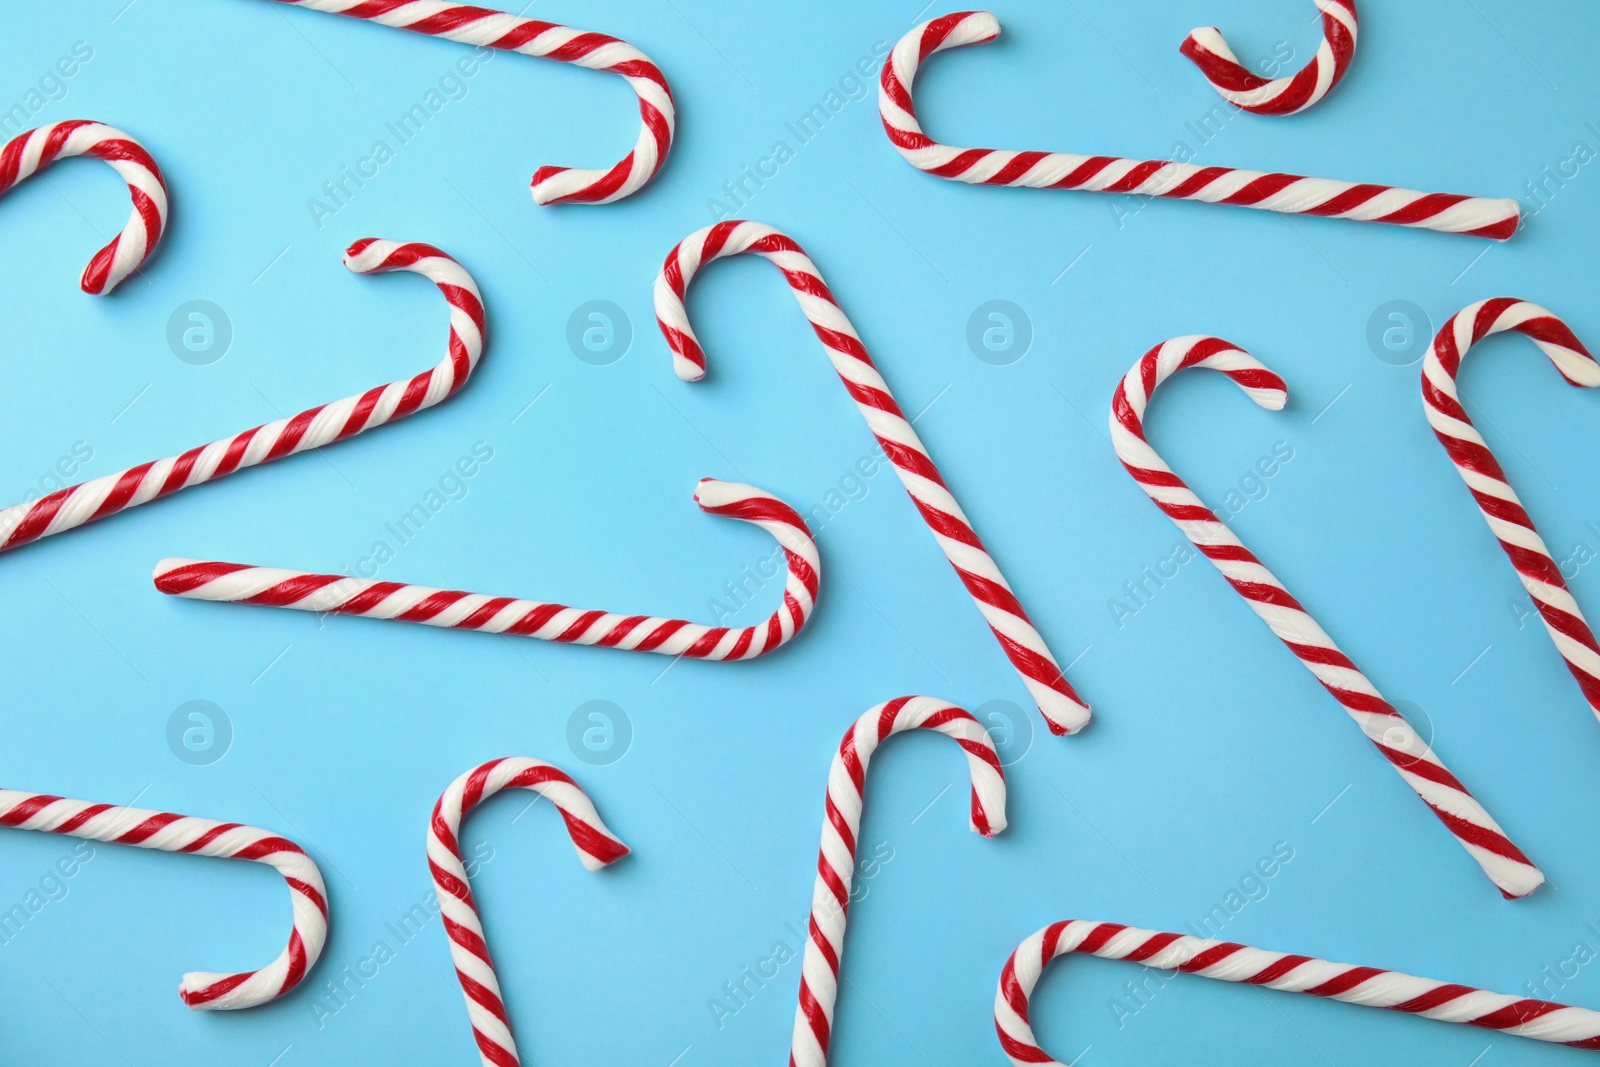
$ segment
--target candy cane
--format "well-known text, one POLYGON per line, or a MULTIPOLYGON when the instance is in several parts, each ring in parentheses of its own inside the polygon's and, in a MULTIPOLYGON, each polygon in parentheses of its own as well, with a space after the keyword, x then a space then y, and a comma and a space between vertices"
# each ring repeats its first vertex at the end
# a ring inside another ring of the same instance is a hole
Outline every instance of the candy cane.
POLYGON ((873 754, 888 737, 906 730, 931 729, 954 739, 965 752, 971 781, 970 828, 988 838, 1002 832, 1006 827, 1004 775, 992 739, 985 728, 967 711, 943 701, 923 696, 907 696, 888 701, 867 711, 846 733, 831 766, 808 937, 802 960, 802 974, 789 1063, 791 1067, 824 1067, 828 1055, 864 797, 865 778, 873 754))
POLYGON ((0 789, 0 827, 55 833, 95 841, 171 852, 261 862, 280 872, 290 890, 294 923, 287 946, 269 965, 255 971, 231 974, 191 972, 184 975, 178 991, 184 1003, 193 1010, 229 1010, 253 1007, 275 999, 294 988, 319 959, 328 935, 328 905, 324 881, 316 864, 295 842, 255 827, 145 809, 73 800, 51 795, 0 789))
POLYGON ((167 190, 159 166, 143 146, 127 134, 111 126, 88 120, 70 120, 43 126, 18 135, 0 149, 0 195, 61 159, 87 155, 108 163, 127 184, 134 209, 126 226, 111 242, 95 254, 81 276, 81 289, 92 295, 106 295, 149 258, 163 234, 168 212, 167 190))
POLYGON ((1303 111, 1319 102, 1337 85, 1350 65, 1357 43, 1357 14, 1354 0, 1314 0, 1322 15, 1324 38, 1311 61, 1293 75, 1270 80, 1258 76, 1240 64, 1218 28, 1205 26, 1191 31, 1179 51, 1192 61, 1221 96, 1240 109, 1263 115, 1286 115, 1303 111))
POLYGON ((739 519, 761 528, 778 541, 785 554, 787 574, 783 604, 761 623, 736 629, 658 617, 628 616, 549 603, 344 576, 176 558, 160 560, 152 577, 159 592, 186 598, 343 614, 563 642, 718 661, 756 658, 785 644, 804 626, 814 607, 820 579, 820 558, 809 528, 795 510, 767 492, 745 484, 704 479, 698 485, 694 500, 709 514, 739 519))
POLYGON ((1455 378, 1466 351, 1487 336, 1509 330, 1529 336, 1571 385, 1588 388, 1600 385, 1600 367, 1564 322, 1539 305, 1505 297, 1473 303, 1450 319, 1436 336, 1423 362, 1422 389, 1426 416, 1538 609, 1550 635, 1595 714, 1600 718, 1600 646, 1566 585, 1562 574, 1499 464, 1472 423, 1460 401, 1455 378))
POLYGON ((1215 980, 1243 983, 1421 1016, 1584 1049, 1600 1050, 1600 1012, 1443 982, 1370 967, 1336 963, 1312 957, 1274 952, 1233 943, 1141 929, 1116 923, 1069 920, 1052 924, 1023 941, 1004 965, 995 998, 995 1027, 1004 1053, 1017 1067, 1063 1067, 1040 1047, 1030 1022, 1031 997, 1045 967, 1055 958, 1072 952, 1134 963, 1159 971, 1193 974, 1215 980))
POLYGON ((1170 340, 1148 351, 1124 378, 1115 393, 1110 420, 1111 439, 1120 460, 1133 478, 1204 555, 1351 716, 1376 747, 1457 839, 1508 899, 1531 894, 1543 881, 1543 875, 1505 835, 1496 822, 1288 591, 1152 449, 1145 437, 1143 419, 1150 395, 1165 379, 1189 366, 1217 371, 1241 387, 1256 404, 1270 410, 1282 409, 1288 395, 1283 379, 1234 345, 1215 337, 1189 336, 1170 340))
POLYGON ((671 250, 655 283, 654 302, 659 326, 673 352, 675 373, 684 381, 699 381, 706 372, 706 358, 688 319, 685 303, 686 289, 700 269, 715 259, 749 252, 762 256, 780 269, 843 382, 927 525, 1041 710, 1051 731, 1061 735, 1078 731, 1090 720, 1089 708, 1079 698, 957 502, 813 262, 795 241, 769 226, 747 221, 726 221, 695 232, 671 250))
POLYGON ((286 456, 333 443, 440 403, 455 393, 474 370, 483 349, 485 325, 481 299, 473 279, 455 260, 433 246, 367 238, 352 244, 343 257, 347 268, 361 274, 404 270, 422 275, 437 285, 450 306, 450 333, 447 357, 429 371, 253 428, 173 457, 147 463, 51 493, 37 500, 0 510, 0 552, 56 534, 183 489, 286 456))
POLYGON ((535 759, 515 757, 492 760, 470 770, 452 782, 434 806, 427 841, 428 862, 453 961, 484 1067, 516 1067, 520 1062, 459 843, 460 826, 464 816, 488 798, 507 788, 528 789, 551 801, 559 811, 585 870, 596 871, 627 855, 630 849, 611 833, 582 789, 559 768, 535 759))
POLYGON ((929 55, 950 48, 993 41, 1001 28, 990 12, 959 12, 923 23, 897 42, 882 70, 879 101, 882 120, 890 140, 911 165, 942 178, 974 184, 1134 194, 1224 204, 1272 211, 1385 223, 1506 240, 1517 230, 1520 208, 1515 199, 1490 199, 1256 171, 1164 161, 1028 151, 957 148, 926 137, 914 112, 911 87, 919 66, 929 55))
POLYGON ((512 15, 498 10, 434 0, 276 0, 293 6, 352 17, 470 45, 520 53, 622 76, 638 97, 642 126, 635 146, 622 161, 603 171, 546 166, 538 168, 531 182, 536 204, 609 203, 631 195, 653 178, 669 153, 675 126, 675 105, 664 75, 648 57, 627 42, 607 35, 512 15))

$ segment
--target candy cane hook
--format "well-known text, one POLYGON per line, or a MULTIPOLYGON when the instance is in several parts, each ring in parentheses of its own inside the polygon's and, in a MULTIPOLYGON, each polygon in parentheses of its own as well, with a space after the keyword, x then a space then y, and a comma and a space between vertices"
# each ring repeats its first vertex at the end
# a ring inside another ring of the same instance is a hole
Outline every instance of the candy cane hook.
POLYGON ((428 863, 449 943, 451 956, 463 993, 483 1067, 516 1067, 520 1064, 506 1010, 459 844, 460 825, 465 815, 487 799, 507 788, 527 789, 551 801, 559 811, 585 870, 594 871, 613 863, 631 851, 603 823, 588 796, 564 771, 537 759, 514 757, 492 760, 470 770, 452 782, 434 806, 427 839, 428 863))
POLYGON ((276 0, 289 5, 366 20, 391 27, 463 43, 544 58, 621 76, 638 96, 642 126, 635 147, 620 162, 602 171, 549 166, 540 167, 532 178, 532 193, 536 204, 609 203, 631 195, 653 178, 669 153, 675 127, 675 104, 664 74, 647 56, 626 42, 610 36, 469 5, 428 0, 276 0))
POLYGON ((193 972, 183 975, 179 995, 192 1010, 229 1010, 253 1007, 282 996, 297 985, 318 960, 327 938, 329 908, 323 879, 314 861, 295 842, 255 827, 157 811, 74 800, 51 795, 0 789, 0 827, 55 833, 95 841, 172 852, 263 863, 277 870, 289 887, 293 913, 292 928, 287 947, 268 965, 256 971, 231 974, 193 972))
POLYGON ((1588 389, 1600 385, 1600 366, 1564 322, 1539 305, 1509 298, 1497 298, 1472 304, 1451 318, 1437 334, 1423 362, 1422 389, 1426 416, 1540 613, 1550 635, 1596 716, 1600 718, 1600 646, 1569 590, 1559 568, 1494 456, 1472 423, 1458 396, 1456 377, 1465 352, 1486 336, 1510 330, 1529 336, 1570 384, 1588 389))
POLYGON ((673 352, 675 373, 684 381, 699 381, 706 372, 706 358, 689 321, 685 305, 686 291, 695 276, 708 262, 731 255, 754 252, 775 265, 784 275, 834 367, 922 517, 1038 705, 1050 729, 1057 734, 1074 733, 1088 723, 1091 712, 1068 683, 1051 652, 982 543, 878 371, 855 330, 805 251, 790 237, 764 224, 729 220, 695 232, 671 250, 655 283, 654 302, 659 326, 673 352))
POLYGON ((1110 420, 1111 438, 1119 459, 1142 489, 1216 567, 1235 590, 1335 698, 1400 775, 1439 818, 1507 898, 1525 897, 1543 883, 1543 875, 1505 835, 1497 823, 1289 592, 1154 451, 1146 440, 1143 421, 1150 395, 1166 378, 1190 366, 1217 371, 1241 387, 1255 403, 1270 410, 1282 409, 1288 395, 1283 379, 1236 346, 1215 337, 1189 336, 1170 340, 1148 351, 1123 379, 1115 394, 1110 420))
POLYGON ((915 729, 931 729, 954 739, 965 753, 971 779, 970 828, 988 838, 1002 832, 1006 826, 1004 774, 991 736, 969 712, 941 700, 923 696, 905 696, 880 704, 867 711, 845 734, 830 769, 820 851, 789 1062, 791 1067, 825 1067, 831 1036, 868 768, 875 750, 893 734, 915 729))
POLYGON ((422 275, 437 285, 450 307, 450 335, 446 358, 426 372, 235 434, 176 456, 144 464, 51 493, 35 501, 0 510, 0 552, 68 530, 183 489, 306 450, 331 444, 438 404, 453 395, 469 377, 481 356, 485 331, 484 311, 475 282, 455 260, 431 245, 366 238, 353 244, 344 255, 345 266, 359 274, 406 271, 422 275))
POLYGON ((735 629, 660 617, 629 616, 550 603, 350 577, 173 557, 159 562, 152 577, 158 591, 185 598, 334 613, 604 647, 720 661, 752 659, 786 644, 805 624, 814 607, 820 580, 820 560, 814 538, 798 512, 767 492, 745 484, 702 479, 694 498, 704 512, 749 522, 770 534, 784 550, 787 572, 783 603, 763 623, 735 629))
POLYGON ((1165 161, 1029 151, 959 148, 938 143, 925 135, 915 113, 910 87, 922 62, 937 51, 995 40, 1001 28, 992 12, 958 12, 921 24, 899 41, 884 66, 880 86, 880 114, 890 140, 908 163, 938 177, 973 184, 1134 194, 1397 225, 1506 240, 1517 230, 1520 207, 1515 199, 1489 199, 1307 177, 1165 161))
POLYGON ((1057 957, 1073 952, 1135 963, 1160 971, 1188 973, 1215 980, 1243 983, 1421 1016, 1584 1049, 1600 1050, 1600 1012, 1427 979, 1385 970, 1263 950, 1233 943, 1140 929, 1116 923, 1070 920, 1052 924, 1023 941, 1004 965, 995 998, 995 1026, 1003 1052, 1016 1067, 1063 1067, 1040 1047, 1030 1022, 1031 997, 1045 967, 1057 957))
POLYGON ((125 228, 93 257, 81 276, 80 287, 91 295, 106 295, 150 257, 164 232, 168 213, 168 195, 160 168, 146 149, 129 135, 113 127, 89 120, 72 120, 47 125, 22 133, 0 148, 0 195, 59 160, 80 156, 99 158, 111 166, 127 184, 133 209, 125 228))
POLYGON ((1217 27, 1201 27, 1192 31, 1180 47, 1180 53, 1192 61, 1215 90, 1232 105, 1253 113, 1267 115, 1287 115, 1304 111, 1319 102, 1339 83, 1348 68, 1356 48, 1358 23, 1355 0, 1314 0, 1321 13, 1324 37, 1311 61, 1294 74, 1270 80, 1256 75, 1240 63, 1217 27))

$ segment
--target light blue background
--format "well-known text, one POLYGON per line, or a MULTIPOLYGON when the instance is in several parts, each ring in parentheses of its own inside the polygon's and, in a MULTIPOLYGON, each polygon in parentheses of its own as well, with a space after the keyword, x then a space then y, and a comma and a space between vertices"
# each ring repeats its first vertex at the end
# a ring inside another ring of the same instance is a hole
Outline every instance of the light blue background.
MULTIPOLYGON (((95 55, 33 121, 90 116, 128 129, 156 154, 172 186, 174 220, 157 259, 110 300, 77 292, 80 267, 126 216, 123 186, 100 164, 67 164, 9 194, 0 210, 10 386, 0 398, 0 495, 15 501, 80 440, 94 477, 427 367, 442 353, 444 305, 420 279, 349 277, 339 252, 361 235, 435 242, 460 258, 484 289, 493 339, 480 371, 454 402, 390 429, 229 479, 11 554, 0 567, 8 686, 0 764, 6 786, 257 823, 307 844, 329 880, 335 926, 322 963, 305 986, 271 1007, 195 1016, 174 995, 183 970, 257 967, 283 947, 286 893, 271 870, 104 847, 0 952, 0 1060, 32 1064, 472 1063, 476 1056, 437 920, 330 1015, 318 997, 430 892, 422 844, 432 801, 459 772, 494 755, 536 755, 570 768, 635 855, 598 876, 583 873, 549 810, 505 799, 470 820, 464 837, 494 850, 476 883, 524 1058, 533 1063, 743 1064, 783 1062, 799 976, 793 962, 719 1026, 708 1003, 805 922, 829 755, 860 711, 901 692, 1028 707, 1026 695, 888 470, 825 525, 822 606, 792 648, 733 667, 625 654, 161 598, 147 577, 157 558, 180 554, 331 571, 351 565, 478 440, 495 456, 382 577, 710 621, 707 601, 771 548, 760 532, 702 516, 689 499, 699 476, 750 480, 809 510, 872 445, 778 277, 755 260, 717 266, 696 286, 691 311, 713 366, 703 385, 679 383, 652 320, 650 282, 672 244, 714 217, 706 205, 852 69, 915 22, 914 4, 725 5, 699 0, 541 3, 527 13, 625 36, 668 71, 681 130, 664 173, 638 196, 607 208, 535 209, 526 184, 538 164, 608 165, 637 134, 634 99, 620 80, 502 54, 321 228, 306 203, 467 53, 461 46, 253 0, 99 0, 13 12, 0 48, 5 107, 81 39, 95 55), (581 362, 565 341, 569 315, 589 300, 612 300, 632 320, 632 349, 610 367, 581 362), (191 298, 224 307, 235 334, 225 359, 193 367, 168 350, 167 317, 191 298), (195 768, 168 750, 168 716, 196 698, 223 707, 235 734, 222 760, 195 768), (624 759, 591 767, 568 746, 568 717, 590 699, 622 707, 635 735, 624 759)), ((853 100, 740 211, 792 233, 819 263, 954 489, 1097 718, 1078 739, 1050 739, 1030 711, 1011 727, 1011 831, 988 843, 966 832, 963 764, 945 739, 900 739, 875 764, 863 842, 892 852, 853 913, 834 1051, 837 1063, 1000 1064, 990 1007, 998 969, 1017 941, 1050 920, 1084 916, 1180 931, 1209 912, 1281 841, 1295 856, 1224 929, 1235 940, 1516 992, 1600 937, 1600 853, 1594 848, 1600 732, 1502 556, 1421 416, 1416 366, 1392 367, 1368 348, 1367 321, 1388 300, 1417 303, 1436 326, 1469 301, 1509 293, 1542 302, 1593 339, 1600 170, 1584 166, 1512 243, 1173 203, 971 188, 918 175, 889 149, 870 98, 853 100), (1153 440, 1214 504, 1281 440, 1295 454, 1234 525, 1392 699, 1408 701, 1446 760, 1551 879, 1534 898, 1509 904, 1206 563, 1193 562, 1119 629, 1108 603, 1180 539, 1119 468, 1101 430, 1115 381, 1154 342, 1198 331, 1244 344, 1290 381, 1288 410, 1259 412, 1220 379, 1179 380, 1153 407, 1153 440), (1035 334, 1025 358, 997 368, 967 348, 967 317, 991 298, 1023 307, 1035 334)), ((1215 21, 1248 61, 1286 42, 1303 62, 1319 37, 1307 2, 1012 2, 1000 43, 936 59, 917 91, 930 131, 951 142, 1164 156, 1183 138, 1203 161, 1519 198, 1580 141, 1600 150, 1599 10, 1587 5, 1477 0, 1365 4, 1355 68, 1328 102, 1292 120, 1236 116, 1203 148, 1189 129, 1219 101, 1176 50, 1189 27, 1215 21)), ((1336 1004, 1183 978, 1118 1027, 1111 1004, 1136 969, 1078 959, 1052 971, 1035 1005, 1044 1045, 1083 1064, 1557 1064, 1580 1053, 1336 1004)), ((1569 391, 1524 340, 1490 342, 1470 358, 1463 390, 1553 549, 1600 551, 1597 398, 1569 391)), ((0 835, 0 906, 22 902, 72 842, 14 831, 0 835)), ((1549 992, 1600 1007, 1598 963, 1549 992)), ((1572 583, 1579 601, 1600 608, 1600 579, 1586 566, 1572 583)))

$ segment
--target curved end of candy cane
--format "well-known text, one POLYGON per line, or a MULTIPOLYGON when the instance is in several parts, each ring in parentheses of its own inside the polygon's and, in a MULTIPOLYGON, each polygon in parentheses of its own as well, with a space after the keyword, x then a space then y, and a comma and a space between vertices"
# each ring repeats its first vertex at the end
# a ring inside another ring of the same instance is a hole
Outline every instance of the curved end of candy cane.
POLYGON ((454 268, 447 280, 459 285, 470 285, 475 295, 477 290, 469 275, 452 256, 435 246, 421 242, 403 242, 369 237, 357 240, 346 249, 342 259, 345 267, 358 275, 403 271, 422 274, 439 282, 438 272, 443 265, 454 268))
POLYGON ((756 525, 775 539, 784 550, 789 577, 786 583, 786 597, 795 596, 798 616, 795 620, 794 633, 804 624, 814 607, 820 587, 821 561, 815 538, 804 519, 796 509, 773 494, 752 485, 705 478, 698 483, 694 496, 695 503, 708 514, 735 519, 756 525))
POLYGON ((921 36, 931 29, 936 36, 926 54, 931 54, 953 48, 993 42, 1001 33, 1002 27, 996 15, 988 10, 970 10, 951 13, 922 23, 902 38, 902 42, 921 36))
POLYGON ((217 1011, 236 1010, 256 1006, 280 995, 282 991, 262 997, 251 990, 252 981, 257 975, 250 973, 228 974, 208 972, 189 972, 184 975, 180 983, 179 995, 185 1005, 192 1011, 217 1011))
POLYGON ((994 41, 1002 30, 994 13, 979 10, 955 12, 926 21, 914 27, 897 41, 883 65, 879 80, 879 107, 880 119, 891 142, 908 162, 925 171, 936 168, 941 162, 928 156, 929 152, 939 155, 942 147, 924 134, 916 115, 912 89, 921 65, 929 56, 949 49, 994 41))
POLYGON ((613 835, 600 823, 596 828, 604 832, 610 839, 611 849, 600 856, 586 850, 583 846, 575 845, 580 862, 587 871, 595 872, 611 865, 631 854, 631 848, 613 835))
POLYGON ((1236 107, 1259 115, 1274 116, 1296 114, 1317 104, 1339 83, 1352 61, 1358 34, 1358 20, 1354 0, 1315 0, 1322 17, 1323 39, 1310 62, 1295 72, 1271 79, 1258 75, 1240 63, 1219 29, 1213 26, 1199 27, 1191 32, 1180 47, 1180 53, 1192 62, 1220 96, 1236 107))
POLYGON ((1190 368, 1208 369, 1221 373, 1239 386, 1254 403, 1267 410, 1278 411, 1285 407, 1288 397, 1287 385, 1284 379, 1239 346, 1223 339, 1207 335, 1189 335, 1172 339, 1151 350, 1146 357, 1155 356, 1157 365, 1155 384, 1159 384, 1177 371, 1190 368))
POLYGON ((532 197, 536 205, 543 206, 566 204, 608 204, 632 195, 653 177, 653 171, 647 171, 642 175, 635 174, 634 156, 631 152, 628 157, 608 170, 593 170, 552 166, 540 167, 534 174, 531 184, 532 197))
POLYGON ((1191 30, 1179 47, 1179 53, 1198 65, 1202 65, 1202 59, 1205 53, 1210 53, 1237 64, 1237 58, 1227 43, 1219 28, 1215 26, 1202 26, 1191 30))
POLYGON ((593 170, 553 166, 545 166, 537 169, 531 181, 532 197, 536 205, 543 206, 568 203, 606 204, 629 194, 622 190, 621 178, 625 178, 631 167, 626 161, 609 170, 593 170), (617 175, 619 167, 622 173, 617 175))
POLYGON ((159 166, 143 145, 119 129, 93 120, 75 119, 45 125, 17 135, 0 148, 0 194, 62 159, 81 157, 97 158, 111 166, 126 183, 132 203, 130 218, 117 236, 93 256, 80 278, 80 288, 90 295, 107 295, 147 260, 163 236, 169 208, 167 190, 159 166))

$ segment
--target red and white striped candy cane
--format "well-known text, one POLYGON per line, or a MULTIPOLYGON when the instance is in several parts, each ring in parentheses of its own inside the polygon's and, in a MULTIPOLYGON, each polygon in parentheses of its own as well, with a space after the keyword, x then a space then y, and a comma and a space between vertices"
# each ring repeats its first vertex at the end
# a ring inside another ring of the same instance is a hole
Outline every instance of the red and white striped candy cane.
POLYGON ((517 1067, 520 1061, 459 843, 460 826, 465 815, 491 796, 507 788, 528 789, 551 801, 560 813, 584 867, 593 872, 629 854, 629 849, 605 826, 587 795, 565 772, 550 764, 531 758, 514 757, 491 760, 458 777, 441 796, 433 809, 427 840, 428 862, 454 965, 484 1067, 517 1067))
POLYGON ((995 1026, 1004 1053, 1016 1067, 1063 1067, 1039 1046, 1030 1021, 1031 997, 1045 967, 1061 954, 1080 953, 1111 960, 1133 962, 1158 971, 1186 973, 1221 981, 1242 983, 1416 1015, 1589 1050, 1600 1050, 1600 1012, 1437 981, 1370 967, 1336 963, 1308 956, 1274 952, 1233 943, 1136 928, 1117 923, 1070 920, 1055 923, 1030 936, 1016 949, 1003 968, 995 999, 995 1026))
POLYGON ((111 242, 95 254, 81 276, 81 289, 92 295, 106 295, 151 256, 164 231, 168 213, 167 189, 158 164, 141 144, 127 134, 111 126, 88 120, 70 120, 47 125, 22 133, 0 148, 0 195, 60 160, 84 155, 102 160, 111 166, 127 184, 134 209, 126 226, 111 242))
POLYGON ((948 487, 814 263, 793 239, 767 225, 748 221, 725 221, 693 233, 670 252, 655 283, 654 300, 658 324, 673 353, 675 374, 684 381, 698 381, 706 374, 706 358, 689 321, 685 304, 686 290, 698 272, 712 260, 744 253, 759 254, 781 270, 838 374, 918 510, 1042 712, 1050 729, 1057 734, 1074 733, 1089 722, 1090 710, 1077 695, 948 487))
POLYGON ((1600 366, 1564 322, 1539 305, 1510 298, 1496 298, 1472 304, 1450 319, 1437 334, 1423 362, 1422 389, 1426 416, 1539 611, 1549 633, 1595 714, 1600 718, 1600 647, 1532 520, 1461 403, 1455 379, 1466 350, 1487 336, 1510 330, 1530 337, 1571 385, 1588 388, 1600 386, 1600 366))
POLYGON ((229 1010, 253 1007, 275 999, 294 988, 316 963, 326 942, 329 917, 325 884, 316 864, 295 842, 255 827, 145 809, 67 799, 57 796, 0 789, 0 827, 55 833, 95 841, 172 852, 263 863, 277 870, 290 888, 293 917, 289 943, 274 961, 259 970, 234 974, 195 972, 184 974, 179 989, 181 999, 192 1010, 229 1010))
POLYGON ((958 12, 921 24, 899 41, 883 67, 880 85, 880 114, 890 140, 906 160, 919 169, 942 178, 973 184, 1133 194, 1231 205, 1271 211, 1383 223, 1500 239, 1510 238, 1518 228, 1520 207, 1517 201, 1425 192, 1387 186, 1175 162, 1046 152, 963 148, 945 145, 925 136, 916 116, 910 90, 919 66, 928 56, 950 48, 993 41, 1001 30, 993 13, 958 12))
POLYGON ((1221 96, 1236 107, 1261 115, 1289 115, 1305 110, 1319 102, 1338 84, 1351 63, 1357 44, 1358 19, 1354 0, 1315 0, 1322 17, 1324 38, 1311 61, 1294 74, 1269 80, 1255 74, 1240 63, 1217 27, 1201 27, 1190 32, 1179 52, 1192 61, 1221 96))
POLYGON ((694 500, 708 513, 746 521, 771 534, 784 550, 787 572, 783 602, 764 622, 740 628, 709 626, 678 619, 618 614, 542 602, 351 577, 172 557, 159 562, 153 576, 156 588, 163 593, 193 599, 343 614, 570 643, 719 661, 752 659, 786 644, 805 624, 814 607, 820 580, 820 558, 809 528, 794 509, 763 490, 744 484, 705 479, 698 484, 694 500))
POLYGON ((1171 375, 1190 367, 1217 371, 1241 387, 1256 404, 1270 410, 1282 409, 1288 394, 1282 379, 1248 354, 1222 339, 1197 335, 1172 339, 1148 351, 1123 379, 1115 394, 1110 419, 1111 441, 1123 465, 1154 502, 1218 569, 1227 581, 1343 707, 1382 754, 1433 811, 1507 898, 1525 897, 1543 883, 1545 877, 1505 835, 1497 823, 1283 585, 1165 463, 1146 440, 1143 421, 1150 394, 1171 375))
POLYGON ((71 529, 180 490, 293 454, 331 444, 435 405, 454 394, 472 373, 482 353, 486 324, 476 283, 456 261, 433 246, 367 238, 353 244, 344 255, 345 266, 359 274, 405 271, 420 274, 436 284, 450 306, 450 332, 447 356, 429 371, 256 427, 172 457, 147 463, 51 493, 39 499, 0 510, 0 552, 71 529))
POLYGON ((965 752, 971 781, 970 828, 988 838, 1006 829, 1006 786, 1000 761, 988 731, 967 711, 941 700, 924 696, 899 697, 869 709, 845 734, 830 769, 821 843, 789 1062, 791 1067, 824 1067, 828 1056, 864 798, 865 778, 873 754, 888 737, 907 730, 930 729, 951 737, 965 752))
POLYGON ((553 23, 524 18, 497 10, 436 0, 276 0, 294 6, 367 20, 383 25, 472 45, 520 53, 621 76, 638 96, 642 127, 635 146, 624 159, 606 170, 592 170, 547 166, 538 168, 531 181, 536 204, 609 203, 631 195, 656 176, 670 149, 675 127, 675 106, 668 83, 659 68, 637 48, 617 38, 553 23))

